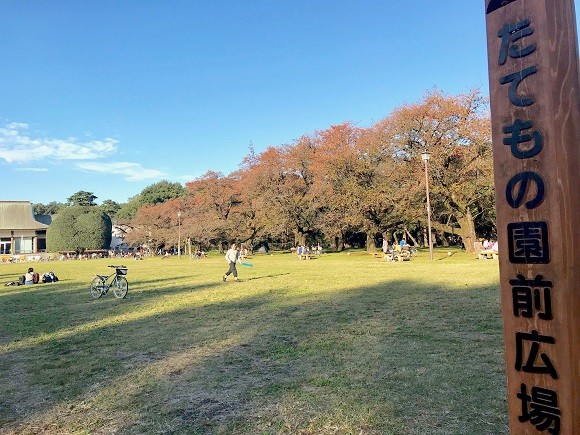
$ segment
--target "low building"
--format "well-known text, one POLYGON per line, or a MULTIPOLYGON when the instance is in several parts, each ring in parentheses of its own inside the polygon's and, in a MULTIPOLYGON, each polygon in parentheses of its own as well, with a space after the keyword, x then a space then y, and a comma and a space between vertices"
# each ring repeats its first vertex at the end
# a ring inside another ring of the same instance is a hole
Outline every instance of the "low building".
POLYGON ((117 224, 112 224, 112 236, 110 248, 114 250, 119 250, 124 251, 128 250, 129 246, 124 241, 126 234, 131 230, 129 226, 117 224))
POLYGON ((50 222, 44 223, 39 220, 41 219, 46 222, 48 216, 34 217, 32 205, 29 201, 0 201, 0 254, 33 254, 46 251, 46 232, 50 222))

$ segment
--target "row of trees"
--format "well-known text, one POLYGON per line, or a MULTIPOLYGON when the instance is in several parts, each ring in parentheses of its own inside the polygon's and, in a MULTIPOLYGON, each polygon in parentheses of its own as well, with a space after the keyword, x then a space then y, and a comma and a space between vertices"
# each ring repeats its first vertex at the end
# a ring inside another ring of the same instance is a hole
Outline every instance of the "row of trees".
MULTIPOLYGON (((62 219, 62 235, 56 236, 57 224, 47 235, 47 240, 66 240, 64 229, 71 225, 91 221, 78 216, 97 210, 127 230, 125 242, 135 245, 146 245, 155 250, 161 247, 176 246, 179 240, 206 248, 223 245, 233 239, 252 245, 267 242, 286 246, 320 242, 340 250, 347 243, 362 242, 372 251, 380 238, 392 240, 405 235, 416 243, 426 232, 426 201, 424 169, 420 154, 426 150, 432 154, 429 163, 430 195, 434 235, 439 244, 460 240, 467 250, 472 250, 477 235, 493 236, 495 218, 490 128, 487 100, 477 91, 450 97, 436 90, 427 94, 422 101, 397 108, 387 117, 367 128, 359 128, 348 122, 303 136, 290 144, 270 147, 258 155, 251 148, 238 170, 228 175, 211 171, 183 186, 165 180, 150 186, 123 205, 107 199, 97 207, 93 193, 81 191, 71 196, 66 203, 34 204, 35 214, 63 214, 63 209, 79 207, 85 212, 67 212, 70 218, 62 219)), ((97 246, 83 246, 88 249, 101 248, 97 246)), ((109 228, 105 222, 99 228, 109 228)))
POLYGON ((66 203, 51 202, 47 204, 37 203, 33 205, 33 214, 38 215, 53 215, 53 221, 47 231, 47 249, 52 252, 72 251, 81 252, 87 250, 109 249, 112 237, 112 221, 120 219, 130 220, 137 210, 145 204, 155 204, 184 195, 185 189, 180 183, 171 183, 165 180, 148 187, 123 205, 108 199, 97 205, 95 201, 98 197, 91 192, 83 191, 76 192, 68 198, 66 203))
POLYGON ((66 203, 62 203, 54 201, 47 204, 37 203, 33 204, 33 213, 36 215, 56 215, 62 210, 67 207, 74 206, 85 206, 98 207, 99 210, 105 213, 112 219, 129 219, 133 218, 137 210, 144 205, 161 203, 170 199, 182 196, 185 192, 184 186, 179 183, 171 183, 165 179, 146 188, 139 194, 129 199, 127 203, 121 204, 109 199, 104 200, 101 205, 97 205, 95 201, 98 197, 91 192, 83 191, 79 191, 75 193, 68 198, 66 203))
POLYGON ((467 250, 471 250, 478 234, 492 235, 495 223, 491 137, 487 100, 477 91, 449 97, 438 90, 428 93, 422 101, 397 108, 387 117, 367 128, 359 128, 348 122, 301 137, 291 144, 268 148, 258 155, 251 149, 236 172, 226 175, 211 171, 187 184, 184 190, 171 191, 162 200, 136 203, 125 216, 117 212, 118 221, 129 228, 125 241, 137 245, 145 244, 153 248, 177 244, 178 239, 206 247, 217 246, 234 239, 252 245, 266 241, 289 245, 322 242, 341 250, 345 243, 362 236, 366 239, 366 248, 373 249, 378 238, 392 239, 403 234, 415 239, 422 236, 426 223, 426 201, 424 169, 420 154, 427 149, 430 153, 429 170, 433 229, 438 242, 444 244, 454 237, 460 240, 467 250))

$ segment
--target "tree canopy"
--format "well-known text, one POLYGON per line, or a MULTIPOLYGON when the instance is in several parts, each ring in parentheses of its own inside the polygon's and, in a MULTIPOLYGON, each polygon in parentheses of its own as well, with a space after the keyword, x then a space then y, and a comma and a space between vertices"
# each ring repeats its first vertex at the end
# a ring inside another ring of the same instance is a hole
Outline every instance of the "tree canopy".
POLYGON ((93 206, 97 205, 94 201, 98 198, 92 192, 80 191, 72 195, 72 196, 66 199, 70 205, 93 206))
MULTIPOLYGON (((427 227, 425 169, 421 154, 427 149, 430 154, 427 171, 429 179, 432 225, 435 239, 440 245, 460 240, 469 251, 478 235, 490 237, 495 230, 494 195, 490 122, 487 99, 478 91, 452 96, 435 89, 427 94, 421 101, 396 108, 386 117, 368 127, 360 127, 347 122, 302 136, 287 145, 271 146, 256 155, 252 147, 238 170, 228 175, 211 170, 184 185, 163 180, 148 187, 123 205, 107 200, 98 208, 128 228, 126 242, 153 247, 175 246, 179 239, 206 247, 222 246, 233 239, 251 245, 262 242, 273 242, 283 246, 321 242, 341 250, 347 243, 366 242, 367 249, 373 249, 381 238, 391 241, 407 236, 417 243, 425 243, 427 227)), ((92 193, 81 191, 68 198, 70 204, 93 206, 96 198, 92 193)))
POLYGON ((108 199, 104 201, 103 201, 99 208, 112 219, 114 219, 116 215, 119 211, 121 209, 121 205, 113 200, 108 199))
POLYGON ((66 206, 66 204, 55 202, 57 201, 53 201, 45 205, 41 203, 35 203, 33 206, 33 213, 36 215, 56 215, 59 211, 61 209, 66 206))
POLYGON ((166 180, 162 180, 147 187, 139 194, 129 199, 127 203, 121 206, 116 215, 118 219, 127 221, 133 219, 140 208, 146 205, 150 205, 161 204, 170 200, 178 198, 185 194, 185 189, 182 184, 175 182, 173 183, 166 180))
POLYGON ((366 238, 367 248, 372 249, 379 238, 391 239, 404 236, 422 242, 426 226, 426 195, 424 165, 420 155, 427 149, 431 156, 428 169, 434 233, 439 243, 446 243, 454 237, 459 238, 467 249, 472 249, 478 229, 493 232, 493 177, 490 128, 487 101, 477 90, 452 97, 437 90, 428 93, 420 102, 399 107, 388 116, 365 129, 348 122, 298 138, 293 143, 268 148, 257 155, 252 148, 242 162, 239 170, 229 175, 211 171, 186 184, 185 192, 171 190, 175 201, 163 203, 154 199, 171 186, 165 182, 140 195, 132 223, 135 242, 155 241, 155 245, 174 244, 178 210, 180 230, 188 240, 215 247, 231 239, 253 244, 258 241, 274 241, 286 245, 322 242, 340 249, 356 236, 366 238))

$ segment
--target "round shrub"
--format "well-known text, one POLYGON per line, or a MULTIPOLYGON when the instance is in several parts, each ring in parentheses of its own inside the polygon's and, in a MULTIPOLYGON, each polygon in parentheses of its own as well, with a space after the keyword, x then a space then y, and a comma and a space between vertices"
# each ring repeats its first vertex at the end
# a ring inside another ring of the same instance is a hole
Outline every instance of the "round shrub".
POLYGON ((104 213, 96 206, 77 206, 64 207, 57 215, 47 230, 47 250, 51 252, 72 251, 81 252, 86 250, 109 249, 112 236, 112 222, 108 215, 104 213))

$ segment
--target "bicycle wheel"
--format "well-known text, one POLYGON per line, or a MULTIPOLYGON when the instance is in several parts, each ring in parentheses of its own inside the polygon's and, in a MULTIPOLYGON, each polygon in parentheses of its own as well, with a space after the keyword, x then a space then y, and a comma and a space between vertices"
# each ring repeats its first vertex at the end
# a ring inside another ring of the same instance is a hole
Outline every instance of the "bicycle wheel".
POLYGON ((104 282, 101 278, 97 277, 95 277, 91 283, 89 289, 91 296, 96 299, 100 298, 102 296, 104 288, 104 282))
POLYGON ((113 281, 111 286, 113 287, 115 297, 120 298, 124 298, 126 295, 128 291, 128 281, 122 276, 117 275, 113 281))

